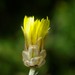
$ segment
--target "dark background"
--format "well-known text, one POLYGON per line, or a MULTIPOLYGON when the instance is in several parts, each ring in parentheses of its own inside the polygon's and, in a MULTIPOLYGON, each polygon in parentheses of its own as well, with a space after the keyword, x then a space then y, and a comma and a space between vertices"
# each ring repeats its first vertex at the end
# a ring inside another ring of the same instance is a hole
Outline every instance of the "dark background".
POLYGON ((28 75, 29 68, 23 65, 22 58, 22 54, 21 54, 24 48, 24 38, 23 33, 21 29, 21 27, 23 24, 23 20, 25 15, 30 16, 36 16, 34 17, 40 19, 42 18, 46 18, 46 16, 48 16, 51 22, 50 26, 51 28, 45 42, 45 48, 47 52, 46 63, 45 65, 38 69, 39 73, 39 75, 75 75, 75 1, 73 0, 0 0, 0 75, 28 75))

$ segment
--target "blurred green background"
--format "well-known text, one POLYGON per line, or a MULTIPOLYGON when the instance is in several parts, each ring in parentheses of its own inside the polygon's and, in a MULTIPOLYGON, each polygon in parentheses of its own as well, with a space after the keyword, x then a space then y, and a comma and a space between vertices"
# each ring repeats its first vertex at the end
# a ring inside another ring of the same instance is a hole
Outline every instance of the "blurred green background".
POLYGON ((75 0, 0 0, 0 75, 28 75, 29 68, 25 67, 22 61, 22 54, 21 54, 24 48, 24 37, 22 32, 21 27, 23 24, 23 19, 25 15, 30 16, 35 16, 35 18, 39 18, 40 19, 44 17, 48 16, 51 22, 50 28, 51 26, 51 28, 47 37, 45 41, 45 48, 47 52, 46 63, 46 64, 39 69, 39 74, 37 75, 75 75, 75 0))

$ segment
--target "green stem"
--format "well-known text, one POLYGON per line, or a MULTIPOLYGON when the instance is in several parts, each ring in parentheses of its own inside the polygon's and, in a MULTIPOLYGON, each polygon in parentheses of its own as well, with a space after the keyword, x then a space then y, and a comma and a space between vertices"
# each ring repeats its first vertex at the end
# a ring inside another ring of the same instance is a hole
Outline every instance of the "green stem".
POLYGON ((29 72, 29 75, 35 75, 35 69, 33 68, 31 68, 29 72))

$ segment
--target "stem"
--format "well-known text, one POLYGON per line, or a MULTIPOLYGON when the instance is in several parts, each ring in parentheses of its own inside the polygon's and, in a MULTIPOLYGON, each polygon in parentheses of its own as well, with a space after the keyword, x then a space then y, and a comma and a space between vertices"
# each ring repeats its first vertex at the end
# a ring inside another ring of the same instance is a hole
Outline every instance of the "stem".
POLYGON ((33 68, 31 68, 29 72, 29 75, 35 75, 35 69, 33 68))

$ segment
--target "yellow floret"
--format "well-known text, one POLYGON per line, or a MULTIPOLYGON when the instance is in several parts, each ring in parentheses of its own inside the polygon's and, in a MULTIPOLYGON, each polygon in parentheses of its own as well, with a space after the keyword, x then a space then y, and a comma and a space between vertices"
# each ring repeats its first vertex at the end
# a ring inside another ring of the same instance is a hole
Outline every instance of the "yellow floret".
POLYGON ((23 27, 22 28, 23 32, 28 44, 37 44, 35 43, 39 40, 37 39, 44 38, 47 33, 49 29, 50 20, 49 22, 48 17, 45 19, 43 18, 41 21, 37 19, 34 21, 34 16, 30 17, 25 16, 24 21, 23 27))

